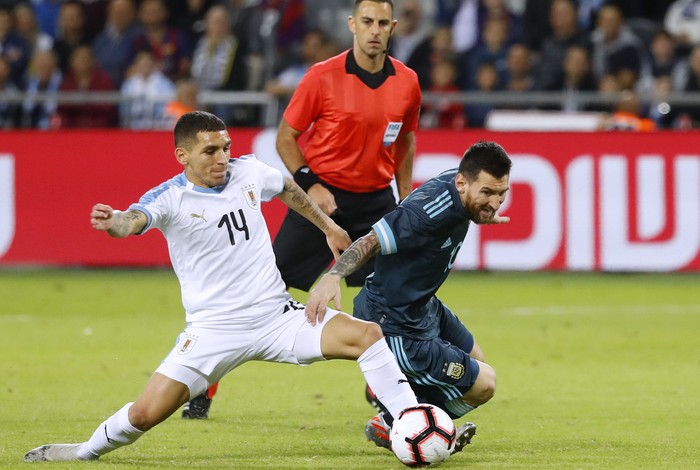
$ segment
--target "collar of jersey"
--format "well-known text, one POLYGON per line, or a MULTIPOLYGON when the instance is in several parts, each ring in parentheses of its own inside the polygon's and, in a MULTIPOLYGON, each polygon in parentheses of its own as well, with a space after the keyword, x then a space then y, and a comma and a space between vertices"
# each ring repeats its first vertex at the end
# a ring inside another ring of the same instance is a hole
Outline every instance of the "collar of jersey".
POLYGON ((231 174, 227 171, 226 179, 225 183, 219 186, 208 188, 202 187, 195 185, 190 181, 188 179, 188 184, 193 191, 202 193, 217 194, 221 193, 226 187, 230 179, 231 174))
POLYGON ((396 71, 391 61, 387 55, 385 58, 384 65, 382 69, 375 73, 371 73, 363 69, 357 64, 351 49, 347 52, 345 65, 346 73, 355 75, 367 86, 372 89, 377 89, 385 82, 388 77, 396 74, 396 71))

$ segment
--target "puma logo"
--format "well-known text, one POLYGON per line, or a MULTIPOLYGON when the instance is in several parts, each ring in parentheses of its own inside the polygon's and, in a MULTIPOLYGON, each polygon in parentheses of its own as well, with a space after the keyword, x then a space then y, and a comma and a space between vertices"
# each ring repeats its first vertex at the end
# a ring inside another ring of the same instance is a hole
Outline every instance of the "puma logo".
POLYGON ((200 214, 192 213, 190 214, 191 218, 200 218, 207 222, 207 220, 204 215, 206 209, 202 212, 201 216, 200 214))

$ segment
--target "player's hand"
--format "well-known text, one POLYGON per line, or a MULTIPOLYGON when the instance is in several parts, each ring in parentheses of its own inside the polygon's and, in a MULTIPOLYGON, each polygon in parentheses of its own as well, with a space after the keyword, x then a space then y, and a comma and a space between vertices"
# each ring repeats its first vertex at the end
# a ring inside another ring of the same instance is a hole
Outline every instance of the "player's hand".
POLYGON ((328 273, 321 277, 321 278, 316 286, 310 292, 306 305, 305 313, 307 318, 308 323, 315 326, 318 323, 322 322, 325 316, 326 309, 332 299, 337 310, 342 310, 341 300, 340 277, 328 273))
POLYGON ((333 254, 334 259, 338 259, 341 253, 347 249, 351 245, 352 241, 350 237, 346 231, 336 224, 326 236, 327 243, 333 254))
POLYGON ((507 223, 510 221, 510 217, 506 216, 500 216, 497 212, 488 224, 500 224, 507 223))
POLYGON ((307 193, 309 196, 319 207, 326 215, 330 216, 334 215, 337 210, 337 207, 335 199, 332 193, 327 188, 320 184, 315 184, 308 189, 307 193))
POLYGON ((103 204, 96 204, 92 209, 90 216, 91 217, 90 221, 93 228, 97 230, 107 231, 111 228, 113 221, 114 212, 113 208, 107 205, 103 204))

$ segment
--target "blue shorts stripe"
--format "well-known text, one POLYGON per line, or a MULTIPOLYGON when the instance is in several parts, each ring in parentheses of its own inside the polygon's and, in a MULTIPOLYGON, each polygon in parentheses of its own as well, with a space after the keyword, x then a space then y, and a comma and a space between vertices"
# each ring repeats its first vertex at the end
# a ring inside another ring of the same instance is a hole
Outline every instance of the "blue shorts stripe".
POLYGON ((422 385, 438 387, 446 397, 451 400, 463 396, 458 387, 438 380, 433 377, 428 373, 415 371, 407 357, 403 345, 403 339, 400 337, 389 337, 390 348, 396 357, 398 363, 403 372, 416 383, 422 385))

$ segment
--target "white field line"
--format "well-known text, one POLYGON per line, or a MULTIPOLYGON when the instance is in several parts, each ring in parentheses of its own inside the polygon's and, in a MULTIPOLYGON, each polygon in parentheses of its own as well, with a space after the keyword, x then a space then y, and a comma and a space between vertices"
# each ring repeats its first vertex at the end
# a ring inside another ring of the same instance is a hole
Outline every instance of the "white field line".
POLYGON ((559 315, 582 314, 683 314, 691 313, 694 314, 700 314, 700 304, 661 304, 659 305, 555 305, 543 307, 519 307, 504 309, 501 310, 502 313, 514 315, 531 315, 538 314, 559 315))
POLYGON ((0 315, 0 323, 29 323, 34 320, 33 316, 28 314, 10 314, 8 315, 0 315))

